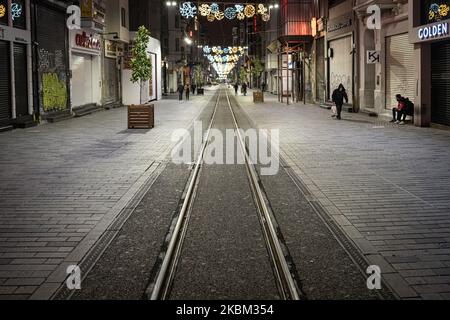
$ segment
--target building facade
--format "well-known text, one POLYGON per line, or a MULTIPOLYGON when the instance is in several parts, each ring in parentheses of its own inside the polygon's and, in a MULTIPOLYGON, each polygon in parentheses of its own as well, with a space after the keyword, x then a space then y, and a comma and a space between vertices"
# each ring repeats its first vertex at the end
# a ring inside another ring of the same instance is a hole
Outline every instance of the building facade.
POLYGON ((0 3, 0 130, 10 128, 14 125, 20 127, 32 125, 34 113, 33 106, 32 65, 31 6, 29 0, 1 0, 0 3))

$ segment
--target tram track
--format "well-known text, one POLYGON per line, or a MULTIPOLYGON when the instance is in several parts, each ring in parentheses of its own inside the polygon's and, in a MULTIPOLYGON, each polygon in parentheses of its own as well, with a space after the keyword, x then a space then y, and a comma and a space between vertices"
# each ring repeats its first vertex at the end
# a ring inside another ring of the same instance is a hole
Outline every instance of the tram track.
POLYGON ((196 196, 203 165, 205 152, 210 141, 210 133, 215 121, 217 111, 223 97, 227 104, 227 108, 231 115, 233 128, 236 134, 240 151, 243 155, 245 168, 253 202, 257 212, 265 245, 267 250, 279 297, 284 300, 299 300, 301 295, 288 263, 270 213, 264 192, 260 184, 260 180, 254 164, 251 159, 247 150, 245 142, 241 134, 238 121, 230 101, 227 90, 219 89, 214 111, 196 162, 194 163, 191 176, 186 186, 184 199, 178 215, 160 267, 154 280, 148 287, 146 291, 147 298, 151 300, 165 300, 170 298, 173 283, 182 254, 183 244, 185 240, 196 196))

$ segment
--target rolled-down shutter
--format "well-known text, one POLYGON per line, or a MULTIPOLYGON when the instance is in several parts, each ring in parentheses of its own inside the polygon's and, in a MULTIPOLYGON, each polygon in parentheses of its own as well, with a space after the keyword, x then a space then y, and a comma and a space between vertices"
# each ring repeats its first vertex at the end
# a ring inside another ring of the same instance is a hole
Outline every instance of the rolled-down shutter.
POLYGON ((415 90, 415 81, 413 56, 414 52, 414 45, 410 43, 408 33, 407 33, 386 37, 386 61, 385 65, 386 77, 386 104, 385 106, 388 110, 397 105, 396 98, 395 99, 396 94, 400 94, 414 102, 415 90))
POLYGON ((10 124, 11 114, 11 93, 10 86, 11 88, 10 80, 11 82, 10 73, 10 51, 9 42, 4 41, 0 41, 0 127, 6 126, 10 124))
POLYGON ((352 104, 353 90, 353 83, 352 79, 353 69, 352 41, 352 36, 347 36, 330 42, 329 46, 333 51, 333 56, 330 60, 330 93, 337 88, 339 84, 343 84, 348 94, 349 104, 352 104))
POLYGON ((36 21, 36 35, 38 46, 38 65, 40 85, 41 107, 45 113, 57 110, 62 111, 67 109, 68 84, 67 81, 68 67, 66 49, 66 13, 46 6, 45 3, 38 3, 36 21))
POLYGON ((28 115, 28 92, 27 87, 28 83, 27 79, 28 77, 27 70, 27 46, 24 44, 14 44, 14 63, 15 85, 16 109, 16 114, 17 118, 28 115))
POLYGON ((432 46, 432 109, 431 107, 432 122, 435 123, 450 126, 450 42, 438 43, 432 46))

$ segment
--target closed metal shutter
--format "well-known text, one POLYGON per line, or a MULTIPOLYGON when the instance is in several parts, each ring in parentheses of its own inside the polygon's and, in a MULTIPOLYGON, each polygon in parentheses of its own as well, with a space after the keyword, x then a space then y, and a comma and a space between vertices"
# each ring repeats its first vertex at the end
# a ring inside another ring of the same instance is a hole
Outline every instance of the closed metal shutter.
POLYGON ((432 122, 435 123, 450 126, 450 42, 432 44, 432 67, 431 69, 432 73, 432 103, 431 114, 432 122))
POLYGON ((347 92, 349 100, 349 104, 353 103, 352 99, 353 95, 353 83, 352 79, 353 69, 352 41, 351 35, 346 37, 335 40, 329 42, 329 46, 333 51, 333 56, 330 60, 330 96, 333 91, 338 88, 339 84, 343 84, 347 92))
POLYGON ((118 71, 117 66, 116 59, 108 58, 104 58, 104 73, 105 77, 104 82, 104 105, 112 104, 118 102, 118 71))
POLYGON ((83 106, 94 103, 93 98, 92 63, 92 57, 89 55, 80 54, 76 53, 72 53, 72 95, 72 103, 73 107, 78 107, 83 106))
POLYGON ((414 49, 414 45, 409 42, 409 37, 408 33, 407 33, 386 37, 386 61, 385 65, 386 79, 386 88, 385 93, 386 103, 385 108, 390 109, 397 106, 396 94, 400 94, 404 97, 407 97, 414 102, 415 90, 414 59, 413 60, 414 49))
POLYGON ((36 39, 38 43, 38 62, 39 82, 40 104, 41 108, 44 112, 59 111, 67 110, 68 85, 67 80, 68 69, 66 45, 66 15, 64 11, 57 10, 39 3, 37 6, 36 27, 36 39))
POLYGON ((9 42, 0 41, 0 127, 6 126, 10 124, 11 114, 11 99, 10 80, 11 82, 10 73, 10 51, 9 42))
POLYGON ((325 64, 324 39, 323 37, 319 39, 318 39, 316 43, 316 57, 317 61, 316 68, 316 93, 317 101, 322 102, 324 102, 325 98, 325 64))
POLYGON ((27 73, 27 46, 23 44, 14 44, 14 63, 15 85, 16 111, 16 116, 17 118, 28 115, 28 106, 27 73))

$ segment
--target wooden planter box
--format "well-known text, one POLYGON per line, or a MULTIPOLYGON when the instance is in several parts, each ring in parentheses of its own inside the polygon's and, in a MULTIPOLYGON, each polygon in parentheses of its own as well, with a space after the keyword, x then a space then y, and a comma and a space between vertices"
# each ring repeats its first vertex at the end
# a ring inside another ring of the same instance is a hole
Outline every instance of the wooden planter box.
POLYGON ((253 92, 253 99, 254 103, 263 103, 264 101, 264 93, 262 92, 253 92))
POLYGON ((128 106, 128 129, 150 129, 154 128, 154 104, 147 104, 145 105, 132 105, 128 106))

